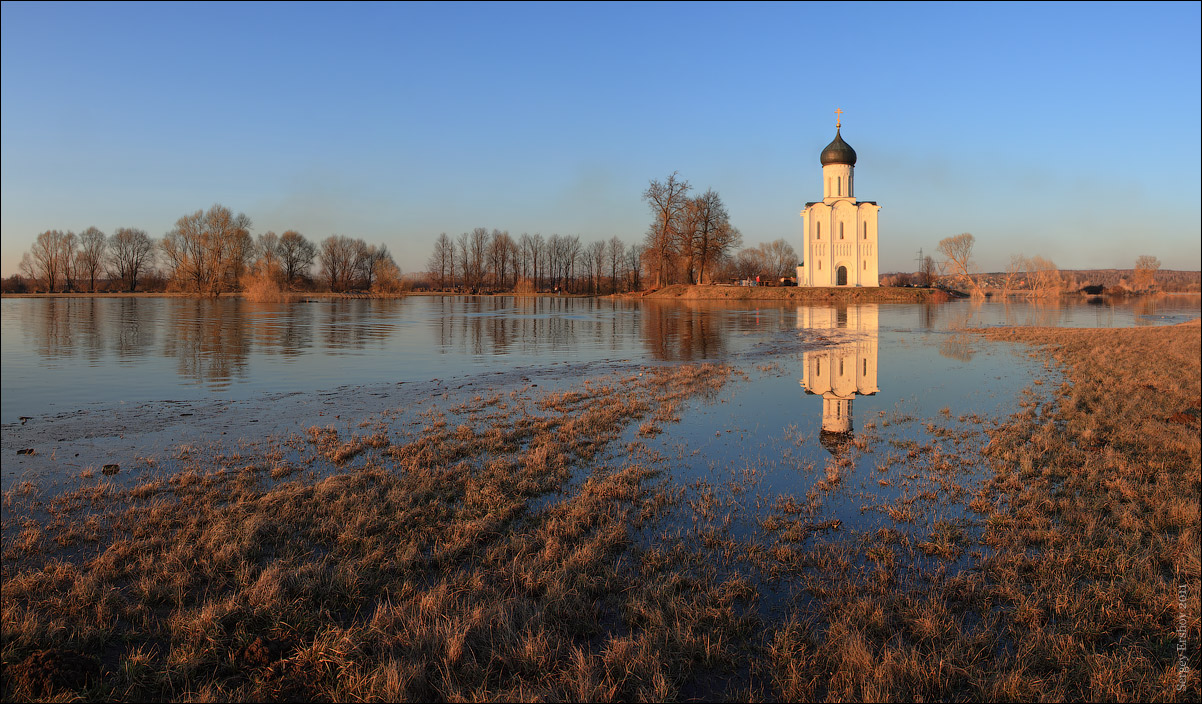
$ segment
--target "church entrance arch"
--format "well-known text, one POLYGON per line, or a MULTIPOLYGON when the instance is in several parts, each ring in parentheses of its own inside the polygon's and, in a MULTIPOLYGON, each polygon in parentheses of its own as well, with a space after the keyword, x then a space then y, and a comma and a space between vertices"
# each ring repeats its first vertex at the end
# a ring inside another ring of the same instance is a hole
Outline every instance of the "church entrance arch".
POLYGON ((836 286, 847 286, 847 268, 844 266, 839 266, 836 273, 836 286))

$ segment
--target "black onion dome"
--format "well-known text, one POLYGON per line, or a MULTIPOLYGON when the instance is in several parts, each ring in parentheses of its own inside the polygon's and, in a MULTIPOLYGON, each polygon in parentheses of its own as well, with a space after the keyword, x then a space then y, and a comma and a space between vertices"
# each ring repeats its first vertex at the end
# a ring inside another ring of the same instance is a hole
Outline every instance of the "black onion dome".
POLYGON ((836 135, 833 141, 825 147, 820 156, 821 164, 824 166, 832 164, 845 164, 854 166, 856 162, 857 156, 853 148, 842 139, 838 129, 836 135))

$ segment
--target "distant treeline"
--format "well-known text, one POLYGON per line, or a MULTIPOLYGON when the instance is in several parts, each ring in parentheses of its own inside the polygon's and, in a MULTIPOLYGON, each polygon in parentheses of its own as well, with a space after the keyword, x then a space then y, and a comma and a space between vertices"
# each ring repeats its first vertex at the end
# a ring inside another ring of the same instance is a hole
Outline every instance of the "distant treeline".
POLYGON ((426 267, 426 279, 417 285, 437 290, 546 291, 599 294, 656 288, 675 283, 706 283, 749 279, 775 282, 794 276, 799 259, 792 247, 783 239, 735 251, 742 241, 742 234, 734 227, 719 195, 711 189, 690 197, 690 185, 675 173, 663 181, 652 180, 642 196, 654 216, 642 242, 627 243, 617 236, 583 243, 578 235, 523 233, 515 237, 505 230, 481 228, 452 237, 443 232, 436 239, 426 267))
POLYGON ((173 291, 204 295, 242 291, 265 299, 286 291, 339 291, 360 290, 390 293, 403 289, 400 270, 385 246, 369 245, 361 239, 335 234, 316 244, 292 229, 278 235, 271 231, 252 237, 250 218, 218 204, 181 217, 173 229, 159 239, 152 239, 143 229, 119 228, 109 236, 94 226, 78 234, 71 231, 51 230, 40 233, 20 263, 20 273, 4 280, 4 292, 36 292, 173 291))
POLYGON ((940 240, 937 250, 940 259, 929 256, 921 258, 919 271, 882 274, 879 280, 881 286, 940 286, 971 291, 974 296, 998 294, 1004 295, 1055 296, 1068 293, 1107 293, 1138 294, 1158 292, 1198 292, 1202 287, 1202 272, 1160 270, 1161 262, 1155 256, 1143 255, 1136 258, 1134 269, 1062 270, 1052 261, 1041 256, 1012 255, 1004 272, 976 273, 973 258, 975 237, 968 232, 940 240))

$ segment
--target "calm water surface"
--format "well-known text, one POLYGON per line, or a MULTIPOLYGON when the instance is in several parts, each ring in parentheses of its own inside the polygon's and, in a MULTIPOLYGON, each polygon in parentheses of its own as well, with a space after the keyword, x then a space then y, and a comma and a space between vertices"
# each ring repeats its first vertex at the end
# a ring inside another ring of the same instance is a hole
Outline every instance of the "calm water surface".
MULTIPOLYGON (((881 394, 896 399, 952 383, 956 370, 971 365, 976 379, 1005 371, 1002 363, 971 364, 982 344, 959 333, 962 328, 1005 324, 1102 327, 1171 323, 1199 316, 1199 297, 1171 298, 1120 305, 1083 303, 1053 306, 959 302, 937 305, 871 305, 836 308, 764 304, 685 303, 596 299, 420 296, 393 300, 334 300, 265 304, 236 299, 202 300, 181 298, 5 299, 1 302, 2 421, 148 401, 251 398, 262 393, 317 390, 387 381, 417 381, 568 362, 705 360, 739 362, 769 351, 786 351, 798 341, 851 332, 871 341, 881 394)), ((787 386, 796 393, 800 379, 787 386)))
MULTIPOLYGON (((3 418, 5 441, 0 487, 6 490, 24 481, 70 487, 84 469, 119 462, 122 482, 139 482, 140 473, 178 469, 172 448, 195 429, 195 440, 267 439, 315 424, 341 423, 354 430, 367 398, 378 398, 397 442, 403 442, 424 408, 447 410, 452 425, 469 420, 472 396, 539 372, 535 395, 561 384, 673 361, 723 361, 737 371, 716 395, 690 400, 660 434, 646 438, 634 422, 598 463, 622 463, 632 441, 667 459, 669 480, 690 487, 688 497, 664 524, 682 540, 697 540, 706 526, 738 538, 765 539, 760 522, 781 497, 801 501, 813 525, 839 525, 838 532, 899 530, 918 541, 949 524, 965 531, 967 545, 977 545, 967 506, 985 472, 976 461, 991 423, 1006 422, 1022 401, 1050 394, 1061 378, 1045 357, 1018 345, 986 341, 966 330, 990 325, 1115 326, 1171 324, 1200 316, 1197 296, 1123 305, 976 304, 819 306, 503 297, 423 297, 260 304, 240 300, 140 299, 11 299, 2 301, 3 418), (931 464, 943 452, 969 462, 951 489, 931 464), (714 496, 720 510, 693 512, 693 498, 714 496), (417 395, 396 391, 396 382, 418 382, 417 395), (914 517, 894 518, 893 506, 913 506, 914 517), (463 388, 465 396, 447 398, 443 391, 463 388), (143 468, 137 457, 157 457, 143 468), (194 423, 203 408, 211 419, 194 423), (916 460, 894 465, 903 454, 916 460), (38 454, 17 455, 23 446, 38 454)), ((757 578, 763 610, 788 593, 788 585, 757 578)))

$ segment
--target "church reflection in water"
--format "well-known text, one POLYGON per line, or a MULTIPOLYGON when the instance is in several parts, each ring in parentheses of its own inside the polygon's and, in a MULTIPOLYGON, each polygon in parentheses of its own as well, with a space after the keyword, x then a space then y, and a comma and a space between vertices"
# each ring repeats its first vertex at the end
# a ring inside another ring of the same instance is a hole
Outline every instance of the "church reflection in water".
POLYGON ((822 429, 820 435, 821 444, 833 454, 840 455, 850 443, 853 431, 852 402, 857 395, 872 395, 880 391, 877 382, 878 335, 878 305, 870 304, 847 307, 825 308, 798 307, 797 326, 804 340, 824 340, 831 344, 803 353, 804 368, 800 383, 807 395, 820 395, 822 399, 822 429))

